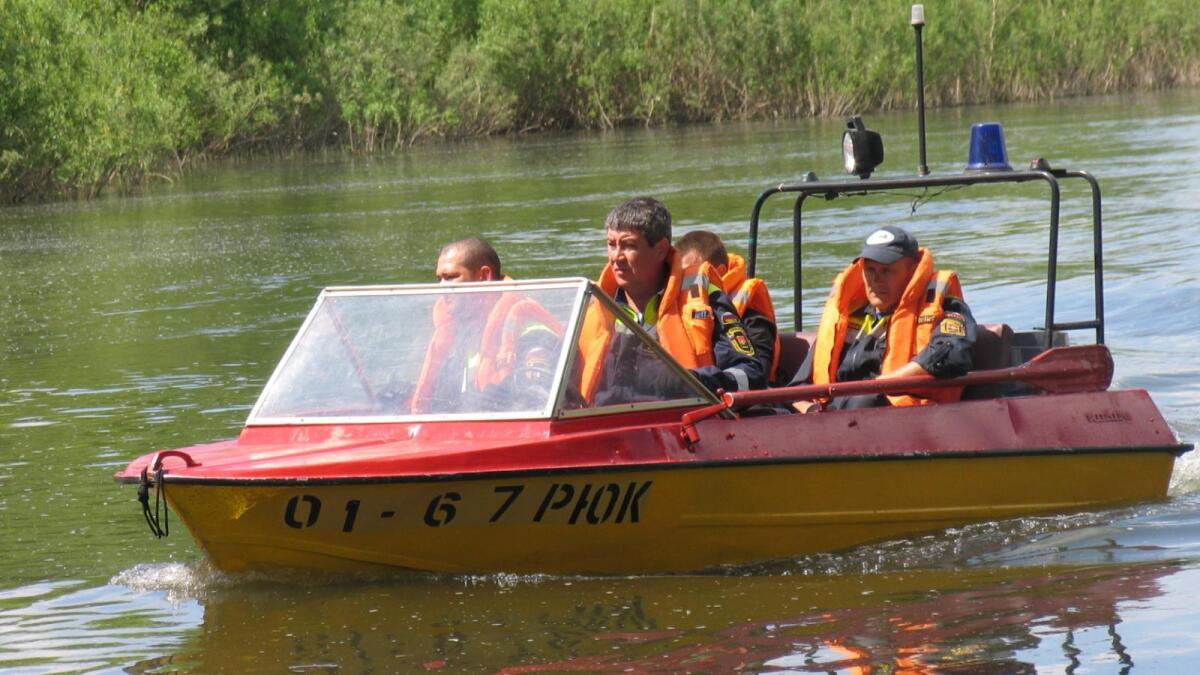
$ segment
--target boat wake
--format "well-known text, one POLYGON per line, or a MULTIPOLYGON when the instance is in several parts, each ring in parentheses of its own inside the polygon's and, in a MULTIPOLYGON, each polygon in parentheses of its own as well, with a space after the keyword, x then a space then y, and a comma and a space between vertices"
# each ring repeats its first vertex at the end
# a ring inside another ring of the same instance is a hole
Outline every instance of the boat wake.
POLYGON ((110 585, 121 586, 137 592, 162 592, 173 605, 202 597, 205 591, 215 585, 224 575, 214 570, 205 559, 192 563, 169 562, 165 563, 142 563, 114 575, 109 581, 110 585))
POLYGON ((297 588, 317 588, 335 585, 362 585, 376 583, 405 583, 455 580, 466 586, 492 584, 504 588, 538 582, 552 577, 534 574, 521 575, 513 574, 468 575, 440 574, 407 570, 383 571, 322 571, 283 568, 267 571, 225 572, 216 569, 207 558, 185 563, 175 562, 143 563, 117 573, 109 581, 110 585, 121 586, 136 592, 163 592, 170 602, 177 605, 195 600, 204 602, 223 590, 269 589, 277 587, 297 588))
POLYGON ((1186 495, 1190 493, 1200 493, 1200 457, 1195 451, 1179 457, 1176 461, 1169 485, 1168 494, 1176 497, 1186 495))
POLYGON ((1200 561, 1200 493, 1195 493, 1163 503, 1145 504, 1122 509, 985 522, 950 528, 934 533, 861 546, 847 551, 813 554, 784 561, 720 568, 723 574, 737 576, 772 574, 797 576, 871 574, 918 570, 1063 565, 1129 564, 1153 561, 1200 561))

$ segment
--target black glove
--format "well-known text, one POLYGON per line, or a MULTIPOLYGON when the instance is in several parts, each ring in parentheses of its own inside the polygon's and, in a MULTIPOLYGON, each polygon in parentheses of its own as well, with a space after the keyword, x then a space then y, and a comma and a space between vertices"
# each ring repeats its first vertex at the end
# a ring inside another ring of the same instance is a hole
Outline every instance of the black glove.
POLYGON ((720 389, 729 392, 738 391, 738 383, 731 375, 714 367, 705 367, 707 368, 695 369, 690 371, 706 388, 715 393, 720 389))

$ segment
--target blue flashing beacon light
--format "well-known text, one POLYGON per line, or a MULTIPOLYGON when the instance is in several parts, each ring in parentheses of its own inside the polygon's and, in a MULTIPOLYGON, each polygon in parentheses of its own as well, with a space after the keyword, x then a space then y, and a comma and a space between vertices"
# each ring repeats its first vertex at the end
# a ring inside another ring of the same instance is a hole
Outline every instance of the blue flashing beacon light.
POLYGON ((1013 167, 1009 163, 1002 125, 998 123, 977 123, 972 125, 969 158, 966 168, 966 172, 991 171, 1011 171, 1013 167))

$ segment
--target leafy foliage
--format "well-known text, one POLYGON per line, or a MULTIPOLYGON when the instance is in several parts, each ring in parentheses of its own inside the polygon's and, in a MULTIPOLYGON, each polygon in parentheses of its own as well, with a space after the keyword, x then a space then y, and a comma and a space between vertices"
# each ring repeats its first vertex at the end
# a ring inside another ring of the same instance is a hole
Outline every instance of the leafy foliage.
MULTIPOLYGON (((528 130, 828 115, 913 105, 913 37, 907 22, 910 0, 593 0, 133 0, 7 0, 0 18, 0 196, 8 201, 59 194, 93 195, 111 183, 132 183, 211 154, 336 145, 363 151, 394 151, 422 137, 488 134, 528 130)), ((1200 83, 1200 17, 1189 0, 1055 2, 1051 0, 927 2, 927 99, 933 106, 1051 97, 1200 83)))

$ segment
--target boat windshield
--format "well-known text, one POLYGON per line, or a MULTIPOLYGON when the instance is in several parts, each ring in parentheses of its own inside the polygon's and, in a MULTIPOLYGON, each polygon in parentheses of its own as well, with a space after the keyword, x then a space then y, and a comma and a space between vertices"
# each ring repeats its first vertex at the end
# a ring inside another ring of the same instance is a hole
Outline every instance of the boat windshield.
POLYGON ((576 345, 576 354, 568 378, 561 415, 589 414, 655 407, 673 407, 708 403, 716 400, 700 383, 663 351, 656 341, 641 328, 631 316, 596 287, 592 287, 576 345))
POLYGON ((325 289, 266 386, 249 419, 250 424, 288 424, 383 421, 410 419, 526 419, 607 412, 639 405, 686 405, 706 401, 706 392, 676 364, 662 356, 607 297, 586 280, 344 288, 325 289))

